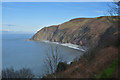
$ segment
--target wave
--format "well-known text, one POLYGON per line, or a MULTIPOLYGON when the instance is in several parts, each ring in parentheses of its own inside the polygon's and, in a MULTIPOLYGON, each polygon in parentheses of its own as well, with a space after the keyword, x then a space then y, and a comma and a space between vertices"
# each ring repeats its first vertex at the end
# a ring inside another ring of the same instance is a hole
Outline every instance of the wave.
POLYGON ((60 45, 66 46, 70 48, 77 49, 78 50, 85 51, 87 50, 85 50, 79 47, 81 46, 70 43, 65 43, 60 45))
POLYGON ((52 42, 48 40, 44 40, 40 42, 51 43, 58 44, 64 46, 74 49, 79 50, 85 52, 87 48, 84 47, 84 49, 82 46, 70 43, 62 43, 56 42, 52 42))

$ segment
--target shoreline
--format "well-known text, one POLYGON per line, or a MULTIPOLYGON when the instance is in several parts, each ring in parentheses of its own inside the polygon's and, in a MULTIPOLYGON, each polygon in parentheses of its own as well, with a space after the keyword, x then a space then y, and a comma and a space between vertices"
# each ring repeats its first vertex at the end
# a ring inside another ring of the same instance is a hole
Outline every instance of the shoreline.
MULTIPOLYGON (((88 49, 85 47, 84 46, 84 50, 82 46, 70 43, 62 43, 56 42, 52 42, 48 40, 43 40, 39 42, 51 43, 60 45, 68 47, 74 49, 79 50, 83 52, 84 52, 88 49)), ((33 40, 27 40, 30 41, 35 41, 33 40)))

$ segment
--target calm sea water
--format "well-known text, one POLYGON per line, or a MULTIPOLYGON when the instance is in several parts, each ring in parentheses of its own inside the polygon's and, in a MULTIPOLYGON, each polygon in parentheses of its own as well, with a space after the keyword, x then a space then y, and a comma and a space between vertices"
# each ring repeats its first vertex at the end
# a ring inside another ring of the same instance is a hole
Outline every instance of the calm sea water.
POLYGON ((46 55, 46 54, 49 50, 50 45, 54 46, 58 45, 59 47, 59 54, 63 56, 63 60, 67 62, 71 61, 77 57, 78 57, 82 54, 79 50, 75 50, 67 47, 56 44, 50 43, 39 42, 31 41, 26 41, 34 35, 32 34, 3 34, 2 37, 2 66, 3 70, 5 68, 10 68, 12 67, 16 69, 19 69, 24 67, 29 68, 37 75, 42 75, 44 72, 44 62, 46 55))

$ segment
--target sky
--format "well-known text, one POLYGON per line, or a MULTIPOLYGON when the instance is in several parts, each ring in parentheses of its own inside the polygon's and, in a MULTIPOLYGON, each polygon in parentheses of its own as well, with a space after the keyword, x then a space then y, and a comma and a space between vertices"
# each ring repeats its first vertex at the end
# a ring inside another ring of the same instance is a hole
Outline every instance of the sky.
POLYGON ((92 18, 101 16, 105 16, 107 11, 109 7, 108 6, 109 2, 3 2, 2 5, 2 30, 5 31, 25 32, 32 32, 32 33, 36 32, 42 28, 45 27, 53 25, 57 25, 65 22, 70 20, 71 19, 76 18, 87 17, 92 18))
POLYGON ((4 0, 1 2, 29 2, 27 1, 32 2, 112 2, 114 0, 4 0))

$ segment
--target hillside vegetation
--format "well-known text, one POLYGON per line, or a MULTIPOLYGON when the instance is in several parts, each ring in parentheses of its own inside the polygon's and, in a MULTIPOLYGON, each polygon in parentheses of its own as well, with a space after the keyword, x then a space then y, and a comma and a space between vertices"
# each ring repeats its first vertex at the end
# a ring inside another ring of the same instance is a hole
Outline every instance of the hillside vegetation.
MULTIPOLYGON (((55 42, 67 43, 71 43, 75 44, 82 45, 89 47, 97 45, 100 39, 103 40, 104 40, 104 37, 106 41, 107 39, 107 37, 111 37, 112 36, 117 37, 117 29, 118 31, 117 27, 110 22, 108 21, 108 17, 104 16, 100 17, 94 18, 79 18, 73 19, 69 21, 59 25, 57 25, 46 27, 38 31, 30 40, 47 40, 55 42), (111 36, 108 36, 109 35, 111 36)), ((113 41, 114 41, 113 38, 108 40, 113 41)), ((115 40, 117 39, 115 38, 114 38, 115 40)))
POLYGON ((118 25, 111 22, 107 19, 113 18, 118 16, 111 17, 105 16, 101 16, 103 17, 91 18, 79 18, 73 19, 69 21, 59 25, 46 27, 37 32, 30 40, 47 40, 55 42, 67 43, 71 43, 79 45, 83 45, 90 48, 89 49, 87 52, 85 52, 83 56, 81 56, 79 60, 73 62, 65 68, 65 70, 53 73, 54 74, 50 74, 44 77, 43 79, 46 78, 118 78, 118 62, 120 57, 118 53, 118 49, 120 49, 120 38, 118 30, 118 25))

